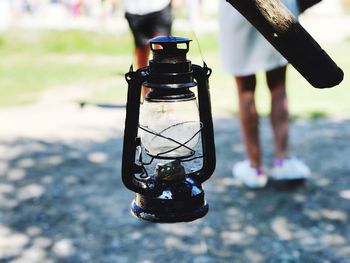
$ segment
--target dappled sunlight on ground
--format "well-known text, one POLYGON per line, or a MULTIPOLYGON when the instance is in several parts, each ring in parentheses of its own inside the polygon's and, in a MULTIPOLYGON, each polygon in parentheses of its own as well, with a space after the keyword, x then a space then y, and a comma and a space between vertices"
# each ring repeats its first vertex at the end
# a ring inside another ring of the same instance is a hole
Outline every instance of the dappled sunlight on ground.
MULTIPOLYGON (((347 157, 350 153, 350 120, 344 119, 295 120, 291 124, 291 141, 294 154, 300 156, 312 169, 312 177, 304 186, 282 189, 270 184, 266 189, 254 191, 242 187, 231 175, 231 169, 234 162, 244 158, 244 149, 240 136, 238 120, 231 115, 215 115, 215 126, 217 157, 217 168, 213 177, 203 185, 210 208, 208 216, 190 223, 168 224, 154 224, 140 221, 130 215, 129 207, 134 194, 124 187, 120 179, 122 138, 124 119, 124 109, 87 106, 81 109, 78 105, 45 106, 40 112, 38 106, 0 110, 0 116, 12 116, 11 120, 3 117, 5 125, 0 134, 0 261, 9 262, 188 262, 317 262, 324 260, 344 262, 350 257, 349 200, 350 185, 348 181, 350 167, 347 157)), ((268 118, 262 118, 261 134, 263 141, 265 166, 269 167, 272 162, 271 134, 268 118)))

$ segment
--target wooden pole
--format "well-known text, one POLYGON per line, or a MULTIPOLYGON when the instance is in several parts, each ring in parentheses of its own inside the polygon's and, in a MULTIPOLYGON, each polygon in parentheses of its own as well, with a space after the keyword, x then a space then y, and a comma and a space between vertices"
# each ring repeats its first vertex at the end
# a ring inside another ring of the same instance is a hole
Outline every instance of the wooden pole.
POLYGON ((344 74, 343 72, 330 57, 312 37, 300 24, 297 20, 281 2, 280 0, 226 0, 235 8, 263 35, 294 67, 310 84, 316 88, 329 88, 337 85, 343 80, 344 74))

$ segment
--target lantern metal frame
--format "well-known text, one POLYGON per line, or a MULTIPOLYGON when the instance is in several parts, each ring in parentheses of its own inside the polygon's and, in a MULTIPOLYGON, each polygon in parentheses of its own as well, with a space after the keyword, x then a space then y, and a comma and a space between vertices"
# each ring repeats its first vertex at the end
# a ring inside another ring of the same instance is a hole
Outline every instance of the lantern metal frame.
MULTIPOLYGON (((214 136, 208 79, 212 72, 210 68, 204 63, 203 67, 194 64, 190 64, 190 69, 188 74, 181 84, 171 83, 167 86, 174 90, 194 88, 197 88, 197 99, 201 126, 199 131, 202 145, 202 156, 197 157, 189 156, 181 161, 190 161, 197 158, 202 158, 202 167, 198 170, 186 174, 186 179, 169 182, 165 182, 147 174, 143 176, 144 172, 144 163, 135 160, 138 152, 139 154, 139 160, 142 151, 141 140, 138 136, 140 111, 140 99, 142 86, 147 86, 153 82, 152 88, 155 92, 162 91, 162 85, 153 84, 155 74, 148 66, 134 71, 132 66, 125 76, 128 86, 128 92, 126 110, 125 128, 123 145, 122 168, 122 181, 127 188, 136 193, 136 197, 132 204, 132 213, 142 219, 154 222, 174 222, 191 221, 204 216, 208 210, 208 205, 204 198, 204 194, 201 184, 210 178, 214 171, 216 162, 214 136), (172 207, 177 205, 176 200, 164 200, 157 197, 163 194, 165 186, 174 189, 191 187, 199 191, 198 195, 193 194, 188 203, 188 207, 180 213, 174 213, 172 207), (149 206, 151 211, 146 211, 139 206, 149 206), (188 78, 193 82, 184 82, 188 78)), ((186 43, 186 48, 183 53, 187 53, 189 46, 189 39, 175 38, 176 43, 186 43)), ((155 159, 162 159, 162 156, 151 156, 151 162, 155 159)), ((172 157, 163 159, 177 159, 172 157)), ((167 45, 166 41, 160 44, 167 45)), ((181 90, 178 95, 181 97, 181 90)), ((161 81, 169 81, 167 79, 161 81)))

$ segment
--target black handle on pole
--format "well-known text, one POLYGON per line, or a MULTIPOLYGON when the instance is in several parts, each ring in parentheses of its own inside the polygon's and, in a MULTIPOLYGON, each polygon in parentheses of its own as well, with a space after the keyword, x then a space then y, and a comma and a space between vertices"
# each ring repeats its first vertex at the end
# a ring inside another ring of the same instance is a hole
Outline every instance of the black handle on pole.
POLYGON ((343 79, 344 73, 330 57, 312 37, 300 24, 297 20, 281 2, 280 0, 226 0, 236 9, 272 44, 294 67, 310 84, 316 88, 329 88, 338 85, 343 79))

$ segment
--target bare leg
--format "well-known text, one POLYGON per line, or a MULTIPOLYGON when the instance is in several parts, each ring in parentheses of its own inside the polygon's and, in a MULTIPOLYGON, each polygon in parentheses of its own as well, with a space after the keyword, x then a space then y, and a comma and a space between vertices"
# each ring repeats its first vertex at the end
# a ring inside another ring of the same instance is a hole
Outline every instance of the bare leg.
POLYGON ((259 117, 256 108, 254 96, 256 83, 256 75, 251 75, 249 76, 239 77, 235 77, 238 89, 239 103, 239 113, 242 132, 248 158, 252 166, 256 168, 261 168, 261 152, 259 138, 259 117))
MULTIPOLYGON (((147 66, 148 64, 148 59, 150 50, 148 45, 144 45, 146 46, 138 46, 135 51, 137 68, 142 68, 147 66)), ((142 85, 141 96, 141 101, 143 101, 146 94, 148 93, 149 89, 143 86, 142 85)))
POLYGON ((267 83, 270 90, 271 96, 271 112, 270 117, 273 131, 274 135, 275 155, 275 159, 283 159, 288 157, 289 153, 288 139, 289 119, 288 104, 286 90, 286 67, 282 67, 266 72, 267 79, 267 83))
MULTIPOLYGON (((135 51, 137 68, 139 68, 137 69, 145 67, 148 65, 148 61, 150 50, 150 49, 149 45, 143 45, 145 46, 140 46, 136 47, 135 51)), ((149 91, 150 89, 143 86, 142 85, 141 96, 141 101, 142 103, 146 95, 149 91)), ((160 33, 156 33, 153 37, 156 37, 161 35, 160 33)))

